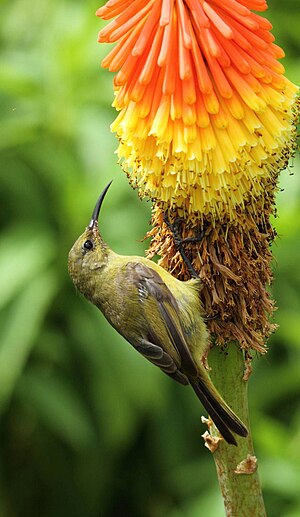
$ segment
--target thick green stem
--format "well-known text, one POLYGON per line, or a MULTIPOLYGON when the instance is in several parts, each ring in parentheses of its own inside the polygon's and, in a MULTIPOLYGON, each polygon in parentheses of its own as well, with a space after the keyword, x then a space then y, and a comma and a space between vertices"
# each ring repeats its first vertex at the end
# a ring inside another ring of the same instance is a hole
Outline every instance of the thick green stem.
MULTIPOLYGON (((212 369, 210 373, 212 380, 226 401, 249 428, 249 436, 245 438, 237 438, 238 446, 229 445, 224 441, 219 442, 217 448, 213 453, 227 517, 262 517, 266 516, 263 498, 257 470, 256 458, 254 452, 249 423, 247 388, 247 381, 243 379, 245 368, 244 355, 240 348, 234 343, 229 343, 224 353, 215 345, 209 354, 209 364, 212 369), (245 473, 236 473, 240 471, 245 473)), ((217 430, 212 425, 211 434, 217 436, 217 430)))

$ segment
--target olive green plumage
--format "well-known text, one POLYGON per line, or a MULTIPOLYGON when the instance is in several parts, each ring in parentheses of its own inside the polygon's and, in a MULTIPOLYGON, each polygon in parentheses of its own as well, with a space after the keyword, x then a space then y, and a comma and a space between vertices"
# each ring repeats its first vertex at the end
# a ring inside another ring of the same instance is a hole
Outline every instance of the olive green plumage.
POLYGON ((139 352, 146 358, 175 380, 184 385, 190 384, 227 442, 233 444, 237 443, 231 431, 243 436, 248 434, 245 426, 226 404, 212 383, 206 370, 202 363, 202 358, 208 346, 208 335, 203 318, 199 295, 200 281, 194 279, 184 282, 178 280, 165 270, 150 260, 137 256, 124 256, 114 253, 103 240, 98 230, 98 215, 109 184, 103 191, 96 204, 90 224, 74 244, 69 254, 69 272, 75 285, 88 300, 98 307, 112 326, 139 352))

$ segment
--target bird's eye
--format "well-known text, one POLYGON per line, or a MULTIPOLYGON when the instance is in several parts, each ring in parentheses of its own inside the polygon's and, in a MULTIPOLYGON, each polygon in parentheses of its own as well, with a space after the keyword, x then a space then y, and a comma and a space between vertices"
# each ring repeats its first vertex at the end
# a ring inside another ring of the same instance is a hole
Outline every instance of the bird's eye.
POLYGON ((83 245, 84 250, 88 250, 87 251, 92 249, 94 246, 94 244, 92 240, 86 240, 83 245))

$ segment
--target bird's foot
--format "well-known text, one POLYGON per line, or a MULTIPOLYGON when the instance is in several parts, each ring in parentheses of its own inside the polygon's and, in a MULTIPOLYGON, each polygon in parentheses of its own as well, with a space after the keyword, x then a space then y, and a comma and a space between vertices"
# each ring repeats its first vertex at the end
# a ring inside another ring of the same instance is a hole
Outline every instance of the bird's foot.
POLYGON ((219 316, 219 314, 216 314, 212 316, 204 316, 203 319, 205 323, 206 323, 213 320, 217 319, 219 316))
POLYGON ((164 214, 164 221, 167 226, 172 234, 174 242, 180 254, 190 273, 193 278, 199 278, 198 274, 192 265, 183 248, 183 245, 189 243, 196 243, 202 241, 204 234, 203 230, 198 236, 183 238, 181 238, 179 228, 182 219, 178 217, 173 223, 171 223, 166 212, 164 214))

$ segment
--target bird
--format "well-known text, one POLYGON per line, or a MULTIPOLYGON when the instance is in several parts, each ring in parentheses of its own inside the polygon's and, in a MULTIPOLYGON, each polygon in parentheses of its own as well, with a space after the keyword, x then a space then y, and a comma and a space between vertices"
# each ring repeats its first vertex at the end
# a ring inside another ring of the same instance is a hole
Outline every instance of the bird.
POLYGON ((234 434, 245 437, 249 434, 246 426, 226 403, 214 385, 203 362, 203 357, 209 346, 209 338, 199 294, 201 289, 201 280, 194 278, 184 281, 179 280, 152 260, 139 256, 126 256, 115 253, 103 239, 99 229, 99 214, 103 201, 112 182, 110 181, 98 198, 89 224, 73 245, 68 255, 68 270, 75 286, 84 296, 89 301, 99 309, 112 327, 128 341, 136 350, 170 377, 182 385, 190 385, 224 439, 230 444, 238 445, 234 434))

